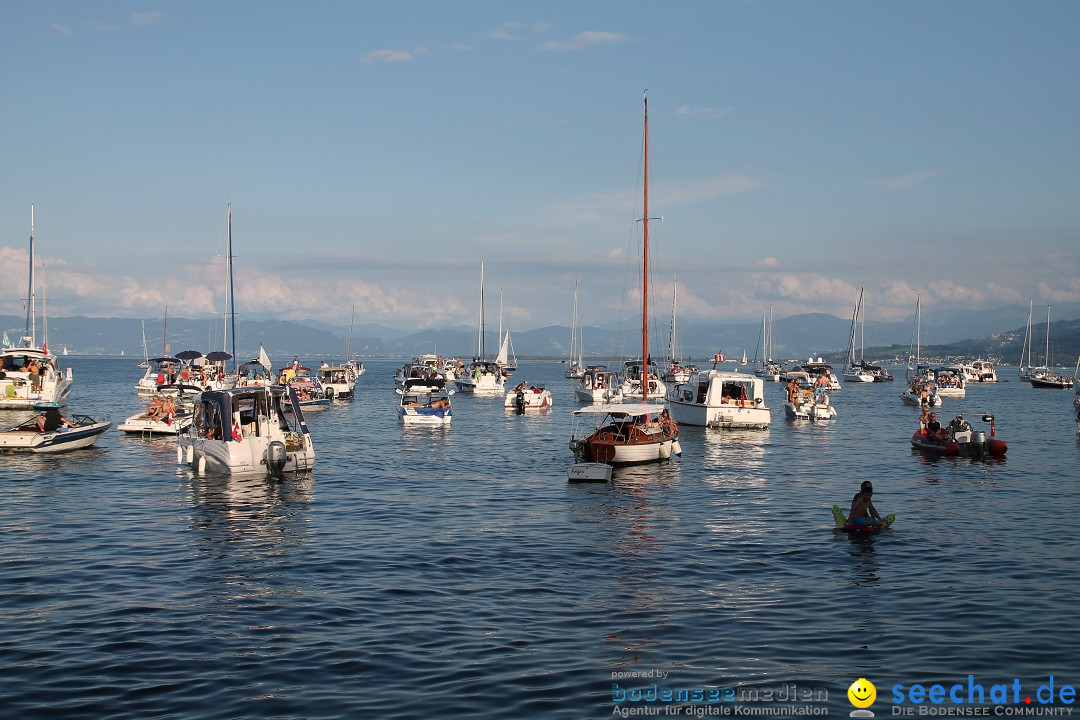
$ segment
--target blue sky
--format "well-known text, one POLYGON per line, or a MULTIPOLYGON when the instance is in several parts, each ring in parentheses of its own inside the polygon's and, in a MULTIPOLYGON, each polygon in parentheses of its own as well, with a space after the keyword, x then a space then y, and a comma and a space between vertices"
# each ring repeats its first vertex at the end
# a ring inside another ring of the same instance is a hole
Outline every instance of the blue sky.
POLYGON ((1080 2, 878 2, 746 1, 674 2, 5 2, 0 10, 0 131, 5 147, 0 178, 0 313, 22 314, 30 203, 36 206, 38 254, 45 264, 49 314, 132 317, 209 316, 223 309, 226 204, 232 202, 238 317, 347 321, 354 302, 359 320, 406 328, 476 323, 481 260, 485 262, 489 325, 495 322, 501 287, 506 325, 523 329, 570 322, 574 278, 580 277, 583 314, 590 325, 617 320, 635 301, 641 205, 642 93, 648 88, 650 115, 650 214, 665 217, 651 226, 657 314, 669 313, 672 280, 679 278, 679 319, 753 320, 771 303, 778 317, 809 310, 849 316, 859 285, 865 285, 868 320, 909 318, 921 292, 925 318, 959 309, 1080 301, 1080 96, 1078 92, 1080 2))

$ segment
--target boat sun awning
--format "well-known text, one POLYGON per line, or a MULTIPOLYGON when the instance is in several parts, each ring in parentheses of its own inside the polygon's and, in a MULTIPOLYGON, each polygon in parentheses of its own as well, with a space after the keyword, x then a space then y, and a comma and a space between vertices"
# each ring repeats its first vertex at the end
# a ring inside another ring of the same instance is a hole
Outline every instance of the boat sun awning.
POLYGON ((574 411, 573 415, 596 414, 609 414, 616 417, 620 416, 635 417, 650 414, 659 414, 665 409, 664 405, 656 404, 645 404, 641 403, 633 404, 628 403, 624 404, 604 404, 588 406, 574 411))

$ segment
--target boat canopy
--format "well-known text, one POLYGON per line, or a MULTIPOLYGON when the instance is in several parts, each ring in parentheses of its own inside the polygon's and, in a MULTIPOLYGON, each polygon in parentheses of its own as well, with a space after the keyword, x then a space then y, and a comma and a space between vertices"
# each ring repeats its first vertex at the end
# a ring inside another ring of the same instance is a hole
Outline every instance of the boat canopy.
POLYGON ((594 405, 582 408, 574 411, 573 415, 596 414, 609 414, 615 417, 625 416, 630 417, 634 417, 651 414, 658 414, 665 409, 664 405, 658 404, 646 404, 639 403, 635 404, 610 404, 594 405))

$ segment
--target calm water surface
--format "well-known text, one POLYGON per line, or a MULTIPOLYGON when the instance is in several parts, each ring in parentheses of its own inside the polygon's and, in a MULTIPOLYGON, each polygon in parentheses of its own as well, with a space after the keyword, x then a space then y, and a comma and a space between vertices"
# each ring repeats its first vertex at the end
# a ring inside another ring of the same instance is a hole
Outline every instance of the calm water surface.
MULTIPOLYGON (((848 715, 847 685, 862 676, 878 685, 877 715, 887 715, 892 684, 965 682, 970 673, 987 686, 1018 678, 1033 690, 1053 675, 1058 683, 1080 684, 1080 621, 1074 608, 1080 585, 1080 553, 1070 519, 1080 500, 1080 456, 1070 394, 1015 383, 972 386, 966 399, 945 400, 942 418, 993 411, 1010 450, 1006 462, 928 459, 910 450, 917 413, 897 398, 902 385, 847 385, 832 397, 840 416, 829 425, 784 420, 780 385, 766 384, 774 425, 768 432, 683 431, 681 461, 617 471, 611 485, 567 484, 573 391, 560 363, 523 362, 515 378, 547 383, 556 399, 553 412, 518 417, 502 410, 501 399, 456 395, 452 428, 403 429, 394 414, 393 371, 401 362, 369 362, 356 399, 308 415, 320 458, 312 475, 281 480, 197 476, 175 462, 174 441, 128 438, 113 429, 91 450, 52 457, 0 456, 0 698, 5 718, 603 718, 613 716, 612 688, 644 688, 650 683, 611 674, 662 669, 661 687, 825 688, 829 715, 848 715), (847 505, 862 479, 873 479, 878 509, 899 515, 894 528, 868 539, 831 531, 830 505, 847 505)), ((139 373, 132 360, 70 358, 76 379, 70 410, 122 420, 140 408, 132 387, 139 373)), ((0 413, 5 426, 20 416, 0 413)))

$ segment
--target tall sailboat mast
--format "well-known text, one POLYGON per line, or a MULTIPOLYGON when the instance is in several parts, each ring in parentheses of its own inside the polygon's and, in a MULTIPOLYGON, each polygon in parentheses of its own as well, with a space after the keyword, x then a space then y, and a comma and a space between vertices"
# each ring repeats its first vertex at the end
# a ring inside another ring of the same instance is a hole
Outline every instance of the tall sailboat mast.
POLYGON ((648 372, 649 366, 648 359, 648 262, 649 258, 648 235, 649 222, 648 205, 648 163, 649 159, 648 146, 648 118, 647 95, 644 99, 644 160, 643 221, 643 261, 642 306, 642 375, 641 382, 643 403, 648 402, 648 372))
POLYGON ((237 372, 236 336, 235 323, 235 305, 233 287, 233 262, 232 241, 231 218, 231 203, 229 203, 227 213, 228 235, 227 261, 228 273, 228 302, 230 318, 230 322, 232 338, 232 365, 233 375, 235 376, 237 372))
POLYGON ((34 248, 35 225, 34 218, 34 205, 31 203, 31 225, 29 243, 29 271, 26 324, 24 337, 29 339, 31 347, 36 347, 35 271, 34 248))
POLYGON ((482 260, 481 267, 480 302, 479 332, 478 335, 478 360, 485 360, 485 345, 484 340, 485 330, 484 307, 484 263, 482 260))
POLYGON ((351 352, 355 315, 355 304, 353 304, 351 313, 350 328, 348 340, 346 362, 351 362, 352 358, 352 350, 351 352))

